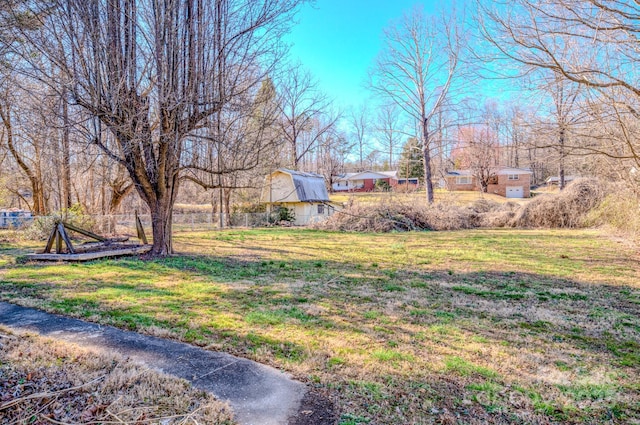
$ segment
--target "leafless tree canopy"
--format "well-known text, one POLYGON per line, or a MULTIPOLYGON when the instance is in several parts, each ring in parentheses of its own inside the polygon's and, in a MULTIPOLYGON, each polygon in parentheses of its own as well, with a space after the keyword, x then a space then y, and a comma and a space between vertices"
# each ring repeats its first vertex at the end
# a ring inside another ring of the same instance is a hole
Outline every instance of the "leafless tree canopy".
POLYGON ((325 134, 330 131, 338 119, 340 115, 335 113, 330 117, 325 116, 331 109, 331 100, 318 88, 318 84, 309 72, 303 69, 300 65, 296 65, 283 75, 279 83, 281 94, 279 123, 282 136, 289 146, 290 157, 289 166, 295 169, 300 169, 300 162, 305 155, 316 148, 325 134))
POLYGON ((428 17, 421 8, 416 6, 409 14, 405 14, 402 19, 391 26, 384 33, 384 48, 377 59, 371 74, 371 87, 377 93, 393 102, 416 122, 418 127, 423 149, 426 188, 428 202, 432 203, 434 199, 431 166, 431 152, 430 121, 447 96, 458 66, 461 47, 460 30, 453 14, 446 17, 428 17))
POLYGON ((591 142, 569 145, 575 153, 584 154, 598 153, 617 159, 629 159, 639 165, 638 146, 630 135, 636 130, 628 125, 639 118, 640 86, 638 82, 636 66, 638 57, 637 44, 637 35, 640 30, 640 8, 637 3, 614 0, 518 0, 507 2, 479 2, 481 29, 483 35, 500 54, 501 58, 523 64, 527 73, 546 70, 558 78, 581 86, 585 91, 585 105, 589 108, 593 123, 589 130, 582 128, 583 134, 589 133, 591 142), (617 134, 615 138, 602 135, 602 129, 617 128, 606 132, 617 134))
POLYGON ((81 0, 52 0, 26 5, 30 12, 42 21, 36 31, 22 30, 20 35, 28 42, 22 58, 29 64, 22 71, 56 88, 68 92, 73 104, 80 106, 114 134, 116 143, 112 148, 97 137, 93 140, 109 157, 126 167, 138 193, 149 207, 153 218, 154 254, 163 255, 171 252, 171 216, 182 172, 192 164, 183 160, 191 148, 190 135, 211 123, 211 118, 236 100, 255 90, 280 57, 279 37, 290 21, 300 0, 271 0, 257 1, 235 0, 108 0, 88 2, 81 0), (41 56, 51 63, 50 68, 43 68, 41 56))

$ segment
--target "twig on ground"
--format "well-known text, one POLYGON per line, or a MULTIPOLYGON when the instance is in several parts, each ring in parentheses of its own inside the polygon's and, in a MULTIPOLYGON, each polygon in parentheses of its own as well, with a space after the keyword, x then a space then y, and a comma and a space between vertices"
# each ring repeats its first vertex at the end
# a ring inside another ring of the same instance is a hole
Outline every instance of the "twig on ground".
POLYGON ((86 387, 99 381, 105 378, 108 375, 103 375, 91 381, 81 385, 60 390, 53 392, 48 392, 32 394, 28 396, 23 397, 12 400, 0 406, 0 411, 7 409, 22 402, 34 399, 45 398, 51 398, 63 393, 80 389, 86 387))

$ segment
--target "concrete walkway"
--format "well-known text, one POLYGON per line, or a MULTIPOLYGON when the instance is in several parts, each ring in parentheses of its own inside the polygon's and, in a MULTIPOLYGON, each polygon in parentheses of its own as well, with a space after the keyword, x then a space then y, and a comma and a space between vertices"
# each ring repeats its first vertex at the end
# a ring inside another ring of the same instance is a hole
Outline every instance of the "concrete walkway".
POLYGON ((235 418, 241 425, 284 425, 289 423, 289 418, 299 415, 303 398, 307 392, 306 386, 287 375, 273 368, 248 360, 221 353, 206 350, 185 344, 86 322, 7 303, 0 301, 0 323, 10 329, 34 331, 40 334, 84 346, 116 352, 142 362, 165 373, 183 378, 191 382, 194 387, 210 392, 218 398, 229 402, 235 413, 235 418))

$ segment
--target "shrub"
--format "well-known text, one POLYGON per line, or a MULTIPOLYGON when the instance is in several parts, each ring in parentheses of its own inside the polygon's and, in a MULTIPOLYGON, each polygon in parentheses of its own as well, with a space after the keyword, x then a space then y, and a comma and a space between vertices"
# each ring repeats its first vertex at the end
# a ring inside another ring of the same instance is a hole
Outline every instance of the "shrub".
POLYGON ((380 232, 422 230, 452 230, 485 227, 525 227, 574 228, 592 225, 608 225, 635 235, 640 234, 640 205, 638 197, 630 190, 625 191, 616 190, 616 195, 607 195, 613 185, 594 179, 581 179, 573 182, 560 193, 540 195, 525 205, 509 202, 502 203, 481 199, 466 207, 442 202, 433 205, 397 204, 382 203, 377 205, 367 205, 349 204, 346 208, 314 227, 330 230, 366 232, 380 232))
POLYGON ((295 220, 295 211, 283 206, 281 206, 271 212, 269 219, 270 223, 280 224, 284 223, 285 224, 292 224, 295 220))
POLYGON ((390 190, 392 188, 386 180, 377 180, 375 186, 376 190, 386 192, 390 190))

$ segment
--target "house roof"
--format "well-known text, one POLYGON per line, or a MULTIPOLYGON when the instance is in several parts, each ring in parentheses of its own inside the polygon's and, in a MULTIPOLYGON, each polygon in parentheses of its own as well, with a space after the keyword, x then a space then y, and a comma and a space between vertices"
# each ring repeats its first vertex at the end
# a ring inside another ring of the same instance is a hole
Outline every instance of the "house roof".
POLYGON ((533 174, 533 172, 527 169, 516 168, 510 167, 502 167, 498 169, 496 174, 500 175, 511 174, 533 174))
POLYGON ((472 171, 470 170, 453 170, 448 172, 447 171, 447 176, 468 176, 472 175, 472 171))
MULTIPOLYGON (((496 175, 521 174, 534 174, 530 170, 510 167, 498 167, 495 171, 496 175)), ((447 176, 472 176, 474 171, 467 169, 463 170, 454 170, 447 172, 447 176)))
MULTIPOLYGON (((548 183, 558 183, 560 179, 559 178, 558 176, 549 176, 551 177, 547 178, 545 182, 548 183)), ((565 181, 572 181, 580 177, 576 176, 570 175, 564 177, 565 181)))
POLYGON ((322 202, 329 201, 329 197, 323 176, 318 174, 303 172, 281 168, 276 171, 291 175, 298 198, 300 202, 322 202))
POLYGON ((341 181, 358 180, 372 178, 378 179, 391 178, 397 178, 398 170, 386 171, 375 171, 365 170, 365 171, 354 173, 345 173, 337 176, 336 181, 341 181))

